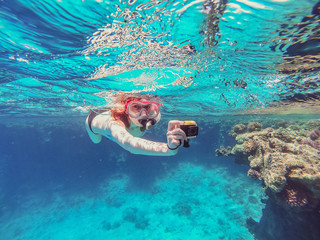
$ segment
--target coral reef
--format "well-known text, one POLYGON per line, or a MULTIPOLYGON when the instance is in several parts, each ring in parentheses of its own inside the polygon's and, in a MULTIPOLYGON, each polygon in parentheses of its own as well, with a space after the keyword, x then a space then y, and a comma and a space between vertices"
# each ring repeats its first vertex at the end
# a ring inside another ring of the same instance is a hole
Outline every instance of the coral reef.
POLYGON ((317 140, 320 136, 320 128, 316 128, 318 129, 314 129, 310 134, 310 139, 313 140, 317 140))
POLYGON ((320 144, 319 143, 315 141, 310 139, 306 139, 305 141, 304 139, 304 144, 306 144, 320 151, 320 144))
POLYGON ((237 124, 236 126, 235 124, 233 131, 238 134, 243 133, 246 131, 246 126, 243 124, 237 124))
POLYGON ((122 214, 124 222, 125 221, 127 221, 133 223, 137 229, 142 229, 142 230, 148 227, 149 225, 149 219, 144 216, 146 215, 142 213, 138 208, 134 207, 130 207, 126 209, 125 209, 122 214))
POLYGON ((261 180, 262 178, 262 174, 258 171, 254 169, 249 169, 247 175, 251 178, 261 180))
POLYGON ((191 206, 183 202, 179 202, 175 204, 172 208, 173 212, 179 216, 190 216, 191 214, 192 209, 191 206))
POLYGON ((219 146, 221 147, 215 151, 217 156, 229 156, 231 153, 232 149, 233 148, 229 146, 226 148, 222 147, 224 146, 219 146))
MULTIPOLYGON (((218 156, 225 155, 233 155, 238 163, 247 164, 251 167, 247 175, 254 179, 263 180, 266 192, 286 207, 299 209, 299 211, 305 211, 318 208, 320 200, 320 143, 319 138, 320 132, 319 128, 311 130, 309 125, 303 126, 284 124, 278 129, 268 128, 262 129, 261 123, 253 122, 246 125, 242 124, 235 125, 233 129, 230 133, 230 136, 234 137, 237 143, 234 147, 221 148, 215 151, 218 156)), ((316 127, 317 123, 312 126, 316 127)))
MULTIPOLYGON (((264 240, 277 240, 281 239, 300 240, 315 240, 319 239, 320 233, 320 221, 319 213, 315 211, 311 212, 307 211, 302 212, 300 211, 288 211, 288 209, 284 208, 273 198, 269 198, 266 202, 266 205, 262 212, 262 217, 258 222, 251 218, 248 218, 246 226, 253 235, 255 239, 264 240)), ((300 207, 294 207, 299 209, 300 207)))
POLYGON ((247 140, 244 144, 244 151, 247 153, 251 153, 255 151, 257 147, 257 144, 255 140, 251 139, 247 140))
POLYGON ((250 122, 249 124, 248 122, 247 128, 248 132, 259 131, 261 130, 262 126, 260 123, 256 122, 250 122))
POLYGON ((288 185, 281 193, 281 195, 288 205, 292 207, 303 207, 307 205, 308 203, 308 196, 306 193, 305 189, 297 189, 297 187, 288 185))

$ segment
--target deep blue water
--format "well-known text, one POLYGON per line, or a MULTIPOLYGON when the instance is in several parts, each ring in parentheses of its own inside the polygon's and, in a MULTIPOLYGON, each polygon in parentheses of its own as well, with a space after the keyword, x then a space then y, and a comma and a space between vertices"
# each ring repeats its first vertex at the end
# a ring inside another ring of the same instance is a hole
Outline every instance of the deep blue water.
MULTIPOLYGON (((9 119, 0 125, 2 134, 0 139, 1 151, 1 239, 91 239, 136 239, 141 233, 149 239, 163 239, 169 237, 173 239, 211 239, 216 237, 230 239, 253 239, 245 226, 248 217, 259 219, 263 205, 261 199, 266 198, 258 182, 251 180, 244 175, 248 167, 237 165, 229 158, 217 158, 214 151, 221 145, 231 143, 231 137, 221 138, 223 131, 227 131, 233 121, 208 125, 199 123, 202 132, 196 140, 192 141, 190 149, 182 149, 178 155, 171 157, 155 157, 135 155, 126 152, 114 143, 106 139, 99 145, 95 145, 89 141, 82 123, 79 119, 71 119, 62 123, 60 119, 51 120, 35 119, 26 122, 25 126, 12 124, 9 119)), ((166 124, 165 120, 146 137, 153 140, 164 141, 165 135, 158 134, 166 124)))
MULTIPOLYGON (((190 148, 182 148, 176 156, 168 157, 158 157, 134 155, 125 151, 118 145, 106 139, 96 146, 90 141, 84 127, 82 118, 71 118, 67 120, 62 118, 50 119, 39 118, 3 119, 1 125, 0 149, 1 217, 0 239, 254 239, 254 235, 250 230, 248 221, 260 222, 263 211, 267 211, 263 222, 269 229, 264 229, 268 234, 266 239, 280 239, 289 237, 293 239, 315 239, 306 237, 314 230, 306 225, 294 227, 295 231, 294 235, 287 229, 291 226, 282 210, 272 210, 270 205, 265 209, 268 198, 263 189, 263 182, 246 177, 249 166, 236 164, 232 157, 216 157, 215 150, 221 146, 234 145, 234 141, 228 134, 235 123, 245 123, 253 120, 261 122, 264 127, 273 127, 281 120, 301 122, 320 119, 317 115, 310 116, 292 115, 281 116, 260 116, 216 117, 203 121, 196 119, 200 128, 199 137, 190 141, 190 148), (269 215, 272 221, 267 221, 269 215)), ((164 118, 144 137, 156 141, 165 141, 165 130, 168 119, 164 118)), ((260 233, 258 238, 267 236, 260 233)))
MULTIPOLYGON (((3 170, 3 190, 7 196, 19 194, 24 187, 29 192, 29 187, 33 186, 32 192, 50 185, 61 185, 69 191, 69 187, 77 191, 88 191, 100 181, 113 175, 117 171, 134 177, 135 186, 148 189, 159 176, 166 174, 163 165, 169 164, 173 167, 180 162, 189 161, 198 162, 204 166, 212 164, 216 161, 225 162, 218 160, 212 161, 215 157, 214 150, 228 140, 221 139, 219 134, 221 126, 217 124, 210 126, 196 139, 191 140, 192 148, 184 150, 181 154, 169 158, 138 155, 131 154, 125 151, 115 143, 107 139, 100 144, 93 144, 84 130, 83 122, 76 119, 67 121, 63 124, 59 118, 56 124, 52 120, 34 119, 25 126, 1 124, 1 155, 3 170), (122 163, 118 161, 119 155, 128 160, 122 163), (212 144, 200 144, 207 141, 212 144)), ((156 141, 165 141, 165 131, 161 136, 160 129, 165 127, 164 122, 149 134, 145 138, 156 141)), ((226 165, 231 165, 231 161, 225 161, 226 165)))
POLYGON ((295 121, 319 120, 319 82, 319 2, 315 0, 233 0, 225 1, 185 0, 165 1, 143 0, 118 1, 96 0, 1 0, 0 5, 0 240, 129 239, 171 239, 175 240, 210 239, 286 239, 294 237, 307 240, 313 229, 304 229, 282 220, 282 211, 275 217, 270 212, 278 212, 271 204, 265 209, 268 200, 261 183, 246 177, 248 166, 235 164, 232 157, 215 157, 216 148, 236 143, 228 134, 234 124, 261 121, 264 127, 272 126, 280 119, 295 121), (145 137, 151 140, 164 141, 168 121, 172 119, 196 120, 200 128, 199 136, 192 140, 190 149, 182 149, 174 157, 150 157, 130 154, 106 138, 101 144, 95 145, 89 139, 84 127, 84 121, 90 108, 103 107, 110 102, 112 95, 118 92, 155 94, 159 96, 163 104, 161 121, 145 137), (248 225, 248 219, 265 222, 262 211, 274 221, 267 222, 265 231, 255 236, 248 225))

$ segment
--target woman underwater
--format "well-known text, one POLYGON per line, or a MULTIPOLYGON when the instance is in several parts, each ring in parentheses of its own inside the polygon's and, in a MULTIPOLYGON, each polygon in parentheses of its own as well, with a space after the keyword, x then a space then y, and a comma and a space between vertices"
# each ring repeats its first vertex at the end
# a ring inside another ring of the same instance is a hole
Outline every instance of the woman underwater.
POLYGON ((173 120, 168 122, 167 137, 167 143, 157 142, 152 141, 141 138, 147 130, 151 129, 153 125, 160 121, 161 116, 160 109, 163 105, 159 102, 159 98, 151 95, 145 95, 119 94, 113 103, 116 107, 110 110, 100 111, 91 110, 89 115, 86 120, 86 128, 90 138, 95 143, 100 143, 103 135, 104 136, 117 143, 125 149, 134 154, 161 156, 171 156, 177 154, 179 148, 187 139, 185 132, 180 127, 181 121, 173 120))

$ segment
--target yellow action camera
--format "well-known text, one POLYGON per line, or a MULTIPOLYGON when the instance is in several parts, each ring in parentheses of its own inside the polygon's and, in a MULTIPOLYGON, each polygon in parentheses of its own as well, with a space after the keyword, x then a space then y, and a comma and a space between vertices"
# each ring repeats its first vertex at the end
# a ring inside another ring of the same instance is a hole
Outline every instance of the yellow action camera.
POLYGON ((198 134, 198 127, 195 121, 181 121, 180 127, 185 133, 188 139, 187 141, 184 141, 184 143, 183 147, 189 147, 189 138, 192 138, 197 136, 198 134))
POLYGON ((198 127, 195 121, 182 121, 182 125, 181 123, 180 127, 185 133, 188 138, 195 137, 198 135, 198 127))

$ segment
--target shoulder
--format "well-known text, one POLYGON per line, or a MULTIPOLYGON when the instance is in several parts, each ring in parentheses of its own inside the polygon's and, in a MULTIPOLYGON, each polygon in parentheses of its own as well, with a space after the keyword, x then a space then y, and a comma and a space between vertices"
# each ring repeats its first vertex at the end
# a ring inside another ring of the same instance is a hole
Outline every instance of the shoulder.
POLYGON ((123 128, 125 128, 125 124, 120 120, 116 120, 111 116, 110 111, 109 113, 105 113, 104 115, 104 113, 97 116, 96 118, 98 118, 98 121, 104 122, 111 126, 117 126, 123 128))
POLYGON ((93 125, 98 126, 100 127, 98 128, 111 128, 111 126, 114 126, 125 127, 124 123, 121 123, 123 122, 119 120, 115 120, 111 115, 110 112, 104 112, 102 113, 96 114, 96 115, 93 120, 93 125))

